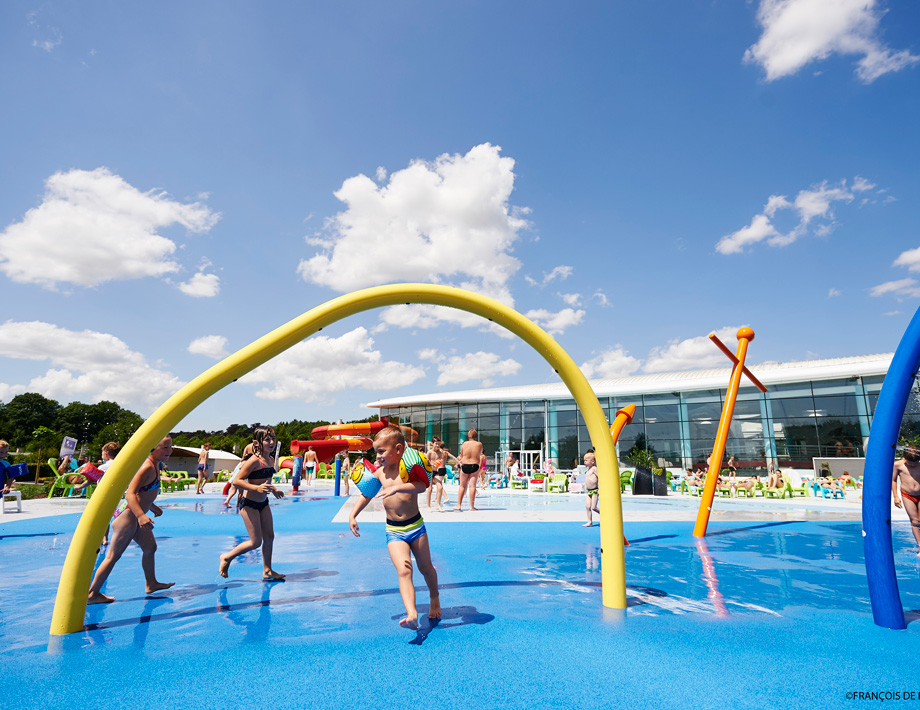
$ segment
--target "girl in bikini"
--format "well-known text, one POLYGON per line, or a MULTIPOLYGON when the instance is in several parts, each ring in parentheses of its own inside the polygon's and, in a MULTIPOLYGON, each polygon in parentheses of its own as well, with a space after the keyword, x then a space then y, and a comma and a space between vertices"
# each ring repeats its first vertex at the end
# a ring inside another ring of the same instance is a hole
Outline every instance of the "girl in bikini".
POLYGON ((154 523, 147 513, 151 510, 156 518, 164 511, 154 504, 160 488, 159 466, 172 454, 172 439, 167 436, 153 449, 128 486, 125 498, 114 512, 111 524, 110 544, 105 558, 99 566, 89 589, 88 604, 111 603, 115 598, 102 594, 100 590, 116 563, 133 539, 142 550, 142 566, 145 577, 147 594, 172 587, 175 583, 161 583, 156 580, 154 558, 157 547, 153 532, 154 523))
POLYGON ((275 472, 272 454, 276 440, 274 431, 270 426, 255 429, 252 445, 253 456, 242 463, 233 480, 233 485, 241 491, 238 503, 240 516, 243 518, 250 540, 242 543, 229 552, 220 556, 219 574, 226 579, 231 561, 238 556, 261 546, 263 563, 263 581, 281 581, 285 576, 274 571, 271 566, 274 535, 273 520, 267 494, 271 493, 277 498, 281 498, 285 495, 271 484, 275 472))

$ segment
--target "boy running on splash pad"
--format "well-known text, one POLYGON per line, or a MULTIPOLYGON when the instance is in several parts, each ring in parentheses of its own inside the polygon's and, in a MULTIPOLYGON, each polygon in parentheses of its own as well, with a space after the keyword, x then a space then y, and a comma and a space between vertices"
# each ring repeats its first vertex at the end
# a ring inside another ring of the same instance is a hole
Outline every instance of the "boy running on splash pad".
MULTIPOLYGON (((372 474, 381 484, 381 497, 386 515, 387 548, 398 575, 400 594, 406 610, 406 617, 399 622, 401 626, 415 630, 419 628, 410 551, 415 557, 416 563, 428 586, 430 597, 429 619, 441 618, 437 573, 431 561, 427 532, 419 510, 417 496, 427 488, 425 481, 411 481, 403 482, 400 476, 400 463, 406 448, 406 439, 397 427, 386 427, 379 432, 374 440, 377 468, 372 474)), ((349 519, 350 528, 356 537, 360 536, 356 517, 373 499, 362 494, 356 502, 349 519)))

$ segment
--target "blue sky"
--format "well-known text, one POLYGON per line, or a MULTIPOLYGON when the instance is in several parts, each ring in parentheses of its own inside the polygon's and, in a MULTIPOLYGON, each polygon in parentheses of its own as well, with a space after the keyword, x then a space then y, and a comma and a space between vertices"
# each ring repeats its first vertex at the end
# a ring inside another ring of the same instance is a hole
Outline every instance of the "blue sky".
MULTIPOLYGON (((509 303, 547 328, 591 378, 724 365, 724 358, 704 337, 713 330, 729 340, 742 324, 755 328, 750 363, 892 352, 920 300, 920 233, 915 207, 920 191, 917 117, 920 113, 920 6, 907 0, 761 0, 757 2, 664 0, 652 3, 322 3, 162 2, 155 5, 11 1, 0 5, 0 303, 0 402, 28 390, 65 402, 111 399, 144 415, 223 356, 340 293, 383 283, 427 281, 471 288, 509 303)), ((402 306, 345 319, 218 394, 187 418, 182 428, 222 428, 232 423, 368 416, 361 403, 404 394, 555 381, 555 373, 530 349, 457 311, 402 306)))

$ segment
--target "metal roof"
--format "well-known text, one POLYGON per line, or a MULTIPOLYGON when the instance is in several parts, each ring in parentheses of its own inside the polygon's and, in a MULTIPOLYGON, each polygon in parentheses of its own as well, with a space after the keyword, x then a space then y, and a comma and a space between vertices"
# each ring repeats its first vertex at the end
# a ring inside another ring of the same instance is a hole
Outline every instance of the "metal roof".
MULTIPOLYGON (((782 363, 768 362, 756 365, 748 364, 750 370, 766 386, 815 380, 836 379, 859 376, 886 375, 894 353, 879 354, 782 363)), ((709 389, 724 389, 728 384, 732 368, 727 367, 592 380, 588 380, 597 396, 611 396, 709 389)), ((571 395, 565 384, 560 381, 555 383, 401 396, 374 401, 364 405, 371 408, 403 406, 417 404, 519 400, 568 399, 571 395)), ((753 387, 746 378, 742 378, 742 388, 753 387)))

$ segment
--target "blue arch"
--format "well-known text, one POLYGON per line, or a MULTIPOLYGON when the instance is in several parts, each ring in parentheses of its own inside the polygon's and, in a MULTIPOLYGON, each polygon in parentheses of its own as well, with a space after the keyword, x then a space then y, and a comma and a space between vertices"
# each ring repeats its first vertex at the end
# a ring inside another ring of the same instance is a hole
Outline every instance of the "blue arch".
POLYGON ((891 534, 891 481, 896 445, 906 404, 920 365, 920 309, 917 310, 899 344, 885 379, 874 414, 865 465, 862 509, 866 571, 874 620, 877 625, 893 629, 906 629, 906 623, 899 595, 894 563, 891 534))

